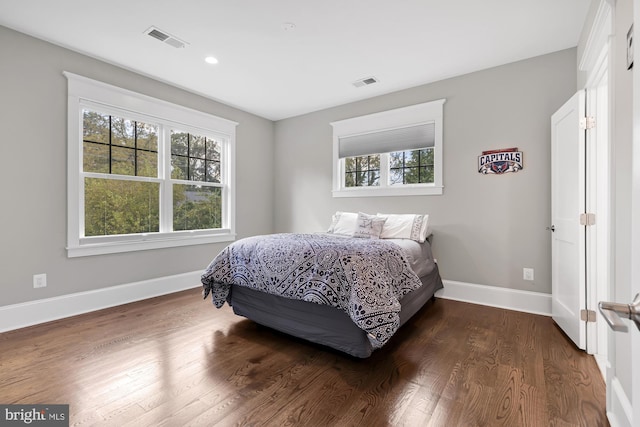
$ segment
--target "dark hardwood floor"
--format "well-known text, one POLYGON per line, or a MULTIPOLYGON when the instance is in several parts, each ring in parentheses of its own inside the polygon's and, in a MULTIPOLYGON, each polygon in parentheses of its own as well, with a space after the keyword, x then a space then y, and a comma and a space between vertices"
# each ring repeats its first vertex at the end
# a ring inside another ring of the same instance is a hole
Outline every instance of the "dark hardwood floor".
POLYGON ((574 348, 550 318, 441 299, 427 305, 397 333, 387 346, 362 361, 276 332, 234 315, 228 305, 219 311, 195 289, 15 331, 0 334, 0 404, 70 403, 70 424, 77 426, 210 426, 215 425, 284 426, 606 426, 604 382, 592 357, 574 348))

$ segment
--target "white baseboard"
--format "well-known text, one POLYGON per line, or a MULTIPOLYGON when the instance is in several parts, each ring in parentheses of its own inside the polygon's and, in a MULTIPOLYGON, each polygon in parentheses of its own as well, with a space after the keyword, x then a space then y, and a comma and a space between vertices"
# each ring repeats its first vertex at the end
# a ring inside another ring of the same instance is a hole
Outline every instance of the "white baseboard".
MULTIPOLYGON (((187 273, 78 293, 0 307, 0 332, 4 332, 76 315, 176 292, 201 286, 200 281, 201 270, 187 273)), ((443 280, 445 288, 436 293, 436 297, 507 309, 550 316, 551 312, 551 296, 547 294, 509 289, 447 280, 443 280)))
POLYGON ((517 290, 505 288, 460 282, 447 280, 443 280, 444 288, 440 290, 436 293, 436 297, 483 305, 536 314, 551 316, 551 294, 517 290))
POLYGON ((4 332, 76 315, 163 295, 194 288, 201 286, 200 281, 201 271, 187 273, 153 279, 56 297, 0 307, 0 332, 4 332))

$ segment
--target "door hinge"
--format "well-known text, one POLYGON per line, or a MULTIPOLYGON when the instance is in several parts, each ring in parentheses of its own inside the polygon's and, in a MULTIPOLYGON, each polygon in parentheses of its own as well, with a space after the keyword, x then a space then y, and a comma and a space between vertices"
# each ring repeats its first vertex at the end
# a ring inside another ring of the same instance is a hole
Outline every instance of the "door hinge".
POLYGON ((591 226, 596 224, 596 217, 594 213, 584 213, 580 214, 580 225, 587 226, 591 226))
POLYGON ((581 118, 580 121, 580 125, 581 129, 586 130, 591 129, 596 127, 596 122, 595 117, 591 116, 586 116, 588 117, 581 118))
POLYGON ((580 319, 581 321, 592 322, 596 322, 596 312, 593 310, 586 310, 582 309, 580 312, 580 319))

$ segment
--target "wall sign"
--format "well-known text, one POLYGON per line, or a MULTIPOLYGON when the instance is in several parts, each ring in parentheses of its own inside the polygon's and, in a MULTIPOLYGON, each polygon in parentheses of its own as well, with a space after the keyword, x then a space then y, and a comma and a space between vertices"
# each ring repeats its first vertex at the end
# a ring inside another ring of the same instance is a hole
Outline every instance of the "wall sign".
POLYGON ((503 149, 483 151, 481 156, 478 157, 478 172, 484 174, 502 174, 508 172, 516 172, 523 169, 523 153, 516 148, 509 148, 507 149, 503 149))

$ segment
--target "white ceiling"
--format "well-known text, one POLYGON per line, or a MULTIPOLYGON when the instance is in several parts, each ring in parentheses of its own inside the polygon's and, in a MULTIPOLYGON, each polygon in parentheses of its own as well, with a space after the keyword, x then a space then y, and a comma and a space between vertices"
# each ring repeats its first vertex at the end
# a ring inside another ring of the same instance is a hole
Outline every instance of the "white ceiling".
POLYGON ((0 25, 11 28, 191 91, 272 120, 282 119, 576 46, 591 0, 217 0, 111 0, 104 2, 81 0, 0 0, 0 25), (187 48, 177 49, 144 34, 151 25, 187 42, 187 48), (374 75, 380 82, 356 89, 352 84, 356 80, 374 75), (220 62, 212 66, 203 61, 206 55, 214 55, 220 62), (283 23, 295 23, 295 30, 283 30, 283 23))

